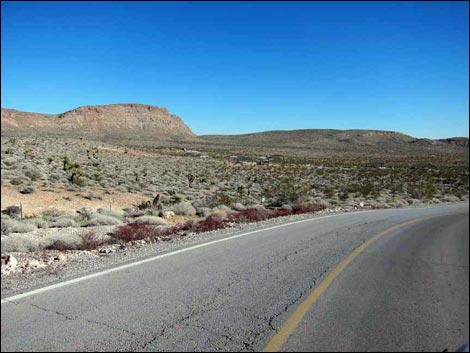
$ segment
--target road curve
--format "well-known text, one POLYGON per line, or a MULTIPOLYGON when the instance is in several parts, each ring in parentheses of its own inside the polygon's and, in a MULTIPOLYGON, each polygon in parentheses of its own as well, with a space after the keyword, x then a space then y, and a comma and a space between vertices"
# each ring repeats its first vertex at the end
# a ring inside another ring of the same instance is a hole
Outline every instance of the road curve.
POLYGON ((68 285, 10 301, 2 297, 1 324, 1 351, 262 351, 281 333, 302 304, 334 273, 335 277, 277 348, 282 351, 433 351, 452 350, 469 339, 469 208, 468 203, 425 208, 388 210, 344 214, 315 219, 262 231, 167 256, 68 285), (365 248, 336 275, 335 268, 365 244, 365 248), (391 227, 395 227, 372 243, 367 241, 391 227), (420 219, 400 227, 396 225, 420 219))

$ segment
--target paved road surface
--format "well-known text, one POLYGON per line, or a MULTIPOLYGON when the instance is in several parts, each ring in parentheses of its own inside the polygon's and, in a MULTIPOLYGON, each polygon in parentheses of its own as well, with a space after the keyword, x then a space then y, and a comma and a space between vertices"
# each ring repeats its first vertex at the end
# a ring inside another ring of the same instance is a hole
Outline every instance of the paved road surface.
POLYGON ((285 327, 287 321, 295 315, 299 307, 340 263, 369 239, 393 226, 415 219, 423 220, 394 229, 364 249, 337 276, 309 309, 298 325, 278 349, 285 351, 374 351, 378 350, 417 351, 441 351, 447 348, 453 350, 469 339, 469 210, 468 203, 428 208, 389 210, 345 214, 316 219, 250 234, 161 258, 90 279, 7 302, 2 298, 1 323, 1 351, 262 351, 285 327))

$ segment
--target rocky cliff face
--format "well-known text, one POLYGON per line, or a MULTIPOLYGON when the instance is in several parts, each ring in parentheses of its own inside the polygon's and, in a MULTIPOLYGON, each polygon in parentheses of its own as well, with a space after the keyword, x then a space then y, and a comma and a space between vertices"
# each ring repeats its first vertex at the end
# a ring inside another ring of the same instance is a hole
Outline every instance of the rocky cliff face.
POLYGON ((166 108, 140 104, 116 104, 112 105, 90 106, 80 107, 64 113, 55 115, 20 112, 16 110, 1 108, 1 125, 2 131, 49 132, 78 132, 115 134, 124 134, 129 133, 167 137, 194 137, 195 135, 179 116, 170 114, 166 108))

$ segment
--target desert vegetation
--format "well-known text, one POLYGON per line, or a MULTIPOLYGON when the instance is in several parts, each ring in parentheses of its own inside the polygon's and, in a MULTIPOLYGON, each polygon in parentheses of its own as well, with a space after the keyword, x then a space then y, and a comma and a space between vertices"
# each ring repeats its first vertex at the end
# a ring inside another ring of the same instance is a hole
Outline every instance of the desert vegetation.
MULTIPOLYGON (((423 203, 455 202, 468 199, 469 191, 468 148, 462 147, 446 152, 442 150, 422 151, 394 154, 381 150, 373 150, 366 156, 363 149, 344 154, 335 153, 330 150, 311 152, 303 148, 263 148, 255 149, 206 143, 160 143, 115 141, 111 138, 105 142, 81 137, 27 136, 2 136, 1 163, 1 190, 17 196, 12 200, 5 201, 2 195, 2 252, 15 248, 7 244, 9 233, 27 233, 40 229, 56 228, 113 226, 119 228, 109 238, 126 242, 138 239, 165 239, 174 234, 211 230, 237 223, 258 221, 273 217, 338 207, 348 210, 359 207, 372 208, 400 207, 423 203), (133 202, 112 202, 122 195, 135 197, 133 202), (45 195, 55 195, 54 202, 44 201, 45 195), (32 201, 25 207, 26 199, 32 201)), ((71 249, 83 249, 98 246, 101 242, 90 233, 87 238, 74 240, 71 249)), ((31 247, 31 249, 54 247, 54 243, 31 247)))

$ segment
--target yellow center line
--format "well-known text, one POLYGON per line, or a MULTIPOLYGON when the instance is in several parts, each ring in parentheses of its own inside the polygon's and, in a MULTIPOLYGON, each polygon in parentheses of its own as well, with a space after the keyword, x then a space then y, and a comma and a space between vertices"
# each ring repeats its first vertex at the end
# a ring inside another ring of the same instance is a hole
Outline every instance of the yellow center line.
POLYGON ((402 227, 425 220, 436 217, 434 216, 408 221, 394 226, 374 236, 356 249, 335 268, 325 279, 300 305, 292 315, 284 324, 279 331, 271 340, 265 348, 263 352, 276 352, 280 350, 282 346, 300 322, 306 313, 310 310, 312 306, 321 295, 330 285, 333 281, 347 266, 354 258, 374 242, 385 235, 390 233, 402 227))

